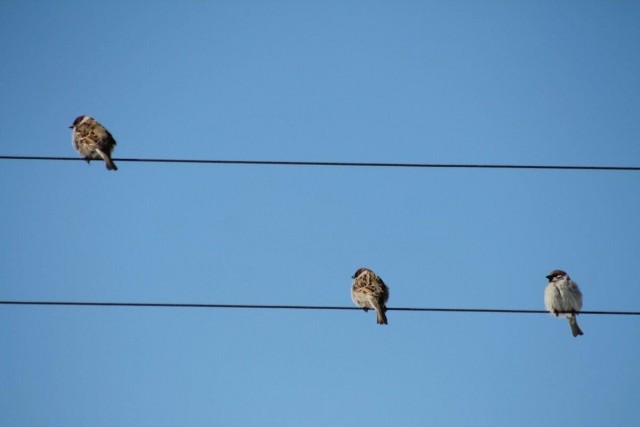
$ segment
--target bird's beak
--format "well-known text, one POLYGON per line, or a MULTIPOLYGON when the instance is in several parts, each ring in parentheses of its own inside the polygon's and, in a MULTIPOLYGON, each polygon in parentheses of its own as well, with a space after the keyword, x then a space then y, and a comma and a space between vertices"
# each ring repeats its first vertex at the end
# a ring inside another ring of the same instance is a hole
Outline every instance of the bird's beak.
POLYGON ((553 279, 552 278, 552 277, 553 276, 549 275, 545 277, 549 280, 553 279))
POLYGON ((354 279, 355 279, 356 276, 354 275, 352 276, 350 277, 354 279))
POLYGON ((68 128, 72 129, 74 126, 72 125, 71 124, 68 128))

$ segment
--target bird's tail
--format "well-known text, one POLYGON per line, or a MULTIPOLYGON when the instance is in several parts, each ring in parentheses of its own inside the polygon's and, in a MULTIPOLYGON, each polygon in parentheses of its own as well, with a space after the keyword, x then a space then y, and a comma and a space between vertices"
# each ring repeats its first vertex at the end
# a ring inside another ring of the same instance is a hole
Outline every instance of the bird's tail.
POLYGON ((117 167, 113 161, 110 157, 107 157, 105 160, 106 168, 109 170, 117 171, 118 170, 117 167))
POLYGON ((377 315, 377 324, 385 325, 388 324, 387 318, 385 313, 387 308, 383 305, 385 304, 380 304, 376 301, 373 301, 373 305, 377 315))
POLYGON ((583 333, 579 326, 578 327, 577 319, 574 314, 568 317, 568 319, 572 332, 573 336, 576 337, 579 335, 583 335, 583 333))
POLYGON ((104 159, 106 168, 109 170, 117 171, 118 170, 115 164, 108 153, 106 153, 100 150, 98 150, 98 152, 103 159, 104 159))

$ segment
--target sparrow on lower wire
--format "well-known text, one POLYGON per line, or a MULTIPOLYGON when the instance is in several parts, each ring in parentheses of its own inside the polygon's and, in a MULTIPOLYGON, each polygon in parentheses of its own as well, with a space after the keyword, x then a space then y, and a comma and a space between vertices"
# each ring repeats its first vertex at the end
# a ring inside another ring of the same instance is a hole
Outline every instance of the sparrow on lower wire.
POLYGON ((389 289, 382 279, 371 270, 366 268, 359 268, 352 277, 354 279, 351 291, 352 299, 356 305, 364 309, 365 312, 372 308, 376 311, 378 324, 387 324, 386 309, 386 303, 389 297, 389 289))
POLYGON ((74 122, 69 128, 73 129, 72 134, 72 138, 73 146, 82 157, 88 162, 91 160, 104 160, 107 170, 118 170, 111 157, 111 153, 115 147, 116 141, 107 129, 90 116, 82 115, 75 118, 74 122))
POLYGON ((561 270, 555 270, 546 276, 549 281, 544 292, 545 309, 555 316, 561 315, 567 317, 570 325, 573 336, 583 335, 582 331, 578 325, 576 315, 582 308, 582 294, 577 283, 572 280, 567 273, 561 270))

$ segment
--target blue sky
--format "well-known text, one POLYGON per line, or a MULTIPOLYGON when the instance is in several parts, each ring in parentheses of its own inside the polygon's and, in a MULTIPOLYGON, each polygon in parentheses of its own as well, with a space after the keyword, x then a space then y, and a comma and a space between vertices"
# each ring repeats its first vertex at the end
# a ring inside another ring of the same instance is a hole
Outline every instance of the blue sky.
MULTIPOLYGON (((90 114, 110 129, 119 144, 113 156, 120 170, 111 173, 101 163, 0 160, 0 238, 5 249, 0 261, 0 300, 350 305, 350 276, 361 265, 374 269, 391 287, 390 307, 452 307, 542 309, 546 273, 559 267, 569 272, 584 290, 584 310, 639 310, 638 177, 636 172, 333 168, 166 164, 118 162, 118 158, 155 158, 638 166, 640 155, 640 3, 620 1, 337 2, 32 2, 0 1, 1 100, 0 155, 74 156, 68 126, 78 114, 90 114)), ((372 312, 0 306, 0 426, 300 426, 407 425, 632 426, 640 418, 639 318, 580 315, 584 336, 574 340, 565 320, 542 315, 389 312, 389 326, 377 326, 372 312)))

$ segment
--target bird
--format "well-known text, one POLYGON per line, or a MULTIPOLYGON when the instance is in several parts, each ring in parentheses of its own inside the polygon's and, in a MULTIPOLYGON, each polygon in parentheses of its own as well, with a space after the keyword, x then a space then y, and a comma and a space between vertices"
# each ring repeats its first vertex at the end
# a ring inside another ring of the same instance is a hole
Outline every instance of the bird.
POLYGON ((579 288, 577 283, 573 281, 565 271, 561 270, 553 270, 550 274, 546 276, 549 281, 544 292, 545 309, 557 317, 560 314, 568 318, 572 333, 574 337, 584 334, 578 325, 576 315, 582 308, 582 293, 579 288))
POLYGON ((93 118, 87 115, 81 115, 76 117, 73 123, 69 128, 73 129, 72 134, 72 138, 73 146, 77 151, 88 163, 92 160, 104 159, 107 169, 116 171, 117 167, 111 158, 111 153, 115 147, 116 141, 108 130, 93 118))
POLYGON ((351 290, 351 296, 354 303, 360 307, 366 312, 370 309, 374 309, 377 314, 377 324, 385 325, 388 324, 387 318, 385 313, 387 309, 386 306, 389 296, 389 289, 382 279, 370 269, 366 268, 359 268, 352 277, 354 279, 351 290))

